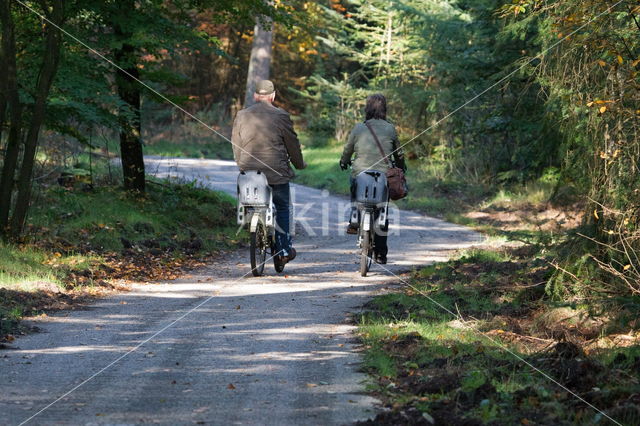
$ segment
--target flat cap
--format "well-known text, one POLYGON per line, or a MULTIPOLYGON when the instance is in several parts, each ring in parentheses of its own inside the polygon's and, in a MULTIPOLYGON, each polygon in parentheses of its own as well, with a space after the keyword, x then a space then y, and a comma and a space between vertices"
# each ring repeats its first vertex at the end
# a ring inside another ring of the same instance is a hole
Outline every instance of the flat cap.
POLYGON ((260 95, 269 95, 276 91, 273 83, 269 80, 262 80, 257 83, 255 92, 260 95))

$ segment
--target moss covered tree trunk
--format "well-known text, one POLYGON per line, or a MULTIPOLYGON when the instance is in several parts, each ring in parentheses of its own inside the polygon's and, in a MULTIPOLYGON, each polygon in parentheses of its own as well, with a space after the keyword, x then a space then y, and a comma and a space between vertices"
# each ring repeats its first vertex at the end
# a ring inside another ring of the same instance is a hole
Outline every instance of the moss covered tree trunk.
POLYGON ((22 107, 19 101, 17 82, 16 51, 15 38, 15 26, 11 14, 11 2, 4 1, 0 3, 0 24, 2 28, 2 55, 3 59, 0 63, 0 72, 2 81, 3 99, 3 114, 0 118, 3 128, 5 123, 5 114, 8 114, 8 122, 6 126, 8 130, 6 147, 4 151, 3 165, 0 177, 0 235, 6 236, 8 229, 8 224, 13 192, 15 181, 15 176, 18 159, 21 131, 21 113, 22 107))
POLYGON ((31 199, 32 177, 39 134, 45 118, 46 105, 52 83, 58 68, 62 43, 62 34, 54 25, 61 26, 64 19, 64 1, 58 0, 53 2, 50 11, 46 7, 45 12, 49 20, 56 25, 46 24, 45 47, 42 64, 36 85, 35 100, 30 116, 30 122, 27 130, 21 167, 17 184, 17 196, 14 209, 10 223, 10 236, 15 237, 19 236, 22 232, 31 199))

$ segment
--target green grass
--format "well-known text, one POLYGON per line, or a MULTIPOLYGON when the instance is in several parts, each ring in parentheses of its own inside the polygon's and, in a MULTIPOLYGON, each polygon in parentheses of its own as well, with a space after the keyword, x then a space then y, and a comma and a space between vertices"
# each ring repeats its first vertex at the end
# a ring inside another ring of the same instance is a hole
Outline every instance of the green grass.
POLYGON ((0 243, 0 288, 4 288, 22 290, 28 291, 34 288, 34 283, 45 282, 49 282, 61 286, 61 282, 62 274, 60 270, 53 269, 46 263, 52 255, 42 250, 27 246, 22 247, 8 244, 0 243))
POLYGON ((91 190, 81 185, 68 189, 56 185, 43 189, 32 206, 23 245, 0 244, 0 338, 16 328, 21 317, 55 305, 59 291, 90 289, 96 285, 95 276, 99 280, 108 279, 109 270, 125 274, 131 270, 119 271, 118 261, 133 262, 133 272, 138 276, 161 273, 164 268, 174 268, 170 265, 191 255, 195 259, 236 245, 235 200, 226 194, 199 188, 191 184, 176 184, 153 179, 144 197, 135 197, 114 186, 101 186, 91 190))
POLYGON ((295 183, 297 183, 328 190, 334 193, 348 195, 350 190, 350 171, 342 171, 339 166, 339 161, 342 151, 342 147, 338 145, 331 145, 329 146, 314 148, 305 148, 303 151, 304 158, 308 165, 307 169, 296 171, 295 183))
POLYGON ((506 208, 517 208, 528 205, 539 205, 549 201, 556 185, 555 182, 535 181, 520 185, 515 185, 508 188, 501 188, 483 203, 483 207, 506 208))
POLYGON ((414 273, 410 288, 373 298, 359 318, 359 334, 365 349, 365 368, 374 380, 371 388, 391 410, 386 416, 402 418, 415 409, 435 419, 437 424, 456 424, 472 420, 482 423, 509 424, 590 424, 598 419, 598 414, 518 359, 514 353, 558 380, 570 389, 594 402, 624 424, 635 424, 640 418, 636 409, 626 405, 627 398, 639 391, 637 364, 640 359, 640 346, 582 353, 579 344, 562 342, 550 349, 545 342, 561 322, 566 324, 567 341, 582 342, 575 319, 539 322, 540 311, 551 310, 558 305, 546 296, 540 282, 549 276, 550 268, 542 259, 542 250, 520 255, 516 251, 472 249, 462 253, 458 259, 426 267, 414 273), (578 353, 567 355, 563 348, 578 348, 578 353), (457 319, 458 313, 462 313, 467 325, 457 319), (526 336, 520 340, 502 336, 526 336))
POLYGON ((204 250, 213 250, 224 247, 225 239, 235 231, 235 201, 230 196, 189 185, 175 185, 164 182, 149 185, 145 198, 135 198, 115 187, 101 187, 89 192, 69 190, 61 187, 54 187, 45 193, 42 200, 32 209, 30 224, 38 234, 38 238, 50 238, 64 243, 81 251, 118 251, 124 248, 123 239, 134 245, 143 243, 165 250, 182 242, 196 238, 202 241, 204 250))

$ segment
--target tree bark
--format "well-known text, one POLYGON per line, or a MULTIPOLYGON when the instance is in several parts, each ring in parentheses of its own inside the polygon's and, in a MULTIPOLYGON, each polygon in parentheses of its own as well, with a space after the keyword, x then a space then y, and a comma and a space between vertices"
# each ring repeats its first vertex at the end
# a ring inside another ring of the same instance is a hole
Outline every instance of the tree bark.
MULTIPOLYGON (((23 157, 17 187, 17 197, 10 224, 10 235, 15 238, 22 233, 31 198, 32 179, 33 169, 40 130, 44 121, 47 101, 53 80, 58 69, 62 42, 62 33, 52 25, 47 22, 46 27, 45 49, 43 57, 43 63, 37 81, 34 104, 32 109, 31 118, 25 141, 23 157)), ((61 26, 64 19, 64 0, 55 0, 51 6, 51 13, 47 12, 48 7, 44 7, 46 16, 56 25, 61 26)))
MULTIPOLYGON (((5 57, 4 34, 0 31, 0 146, 1 148, 2 135, 4 126, 7 107, 7 63, 5 57)), ((4 30, 4 18, 0 18, 0 28, 4 30)), ((9 2, 3 2, 0 8, 5 9, 9 4, 9 2)), ((0 12, 0 15, 5 15, 5 12, 0 12)))
POLYGON ((254 102, 253 96, 257 82, 261 80, 269 79, 270 75, 270 70, 272 51, 272 29, 271 31, 272 22, 271 18, 263 16, 257 19, 254 29, 254 34, 248 70, 246 90, 244 105, 246 107, 252 105, 254 102), (268 28, 268 29, 263 28, 263 23, 268 28))
MULTIPOLYGON (((141 117, 140 113, 141 101, 141 85, 135 80, 139 78, 139 71, 137 65, 137 53, 135 47, 125 41, 133 36, 116 24, 114 30, 123 42, 122 46, 114 51, 115 60, 126 72, 118 70, 116 76, 117 93, 126 106, 119 111, 120 129, 120 147, 124 186, 126 190, 144 193, 145 189, 145 169, 141 138, 141 117)), ((133 1, 124 2, 126 10, 134 10, 133 1)))
POLYGON ((9 113, 8 133, 2 170, 0 177, 0 236, 6 237, 8 233, 9 217, 12 201, 12 196, 15 183, 15 176, 19 153, 21 135, 22 107, 19 100, 17 77, 15 28, 11 13, 11 6, 10 1, 0 3, 0 25, 2 25, 2 50, 4 59, 1 63, 0 71, 3 75, 3 83, 5 91, 6 107, 9 113))

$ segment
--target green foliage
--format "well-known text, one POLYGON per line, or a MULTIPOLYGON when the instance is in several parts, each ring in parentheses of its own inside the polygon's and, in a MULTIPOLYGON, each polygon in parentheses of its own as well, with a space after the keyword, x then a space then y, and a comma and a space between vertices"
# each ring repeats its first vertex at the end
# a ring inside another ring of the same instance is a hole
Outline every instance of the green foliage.
POLYGON ((560 182, 571 182, 587 203, 583 236, 592 240, 586 243, 576 242, 561 261, 563 266, 551 284, 550 291, 558 295, 564 291, 584 296, 602 293, 637 293, 640 289, 636 284, 638 263, 636 253, 639 248, 637 235, 638 187, 639 182, 637 116, 638 95, 634 88, 638 83, 637 65, 638 27, 634 2, 605 3, 596 1, 571 1, 550 5, 530 2, 522 11, 506 7, 506 11, 517 15, 510 27, 515 29, 534 28, 538 35, 535 42, 544 53, 533 76, 547 95, 545 99, 546 119, 557 126, 560 142, 561 167, 552 177, 560 182))
POLYGON ((532 34, 504 36, 497 43, 494 35, 502 30, 503 23, 494 12, 502 2, 496 1, 459 1, 437 0, 421 1, 404 0, 395 2, 375 1, 357 1, 349 3, 343 13, 330 9, 326 9, 327 31, 321 38, 325 55, 320 55, 317 74, 310 78, 303 95, 307 103, 307 120, 312 128, 325 132, 332 131, 337 139, 343 141, 353 124, 362 119, 364 102, 367 94, 377 91, 384 93, 388 98, 390 119, 401 128, 401 140, 420 135, 406 148, 425 162, 441 162, 448 177, 460 177, 466 182, 488 182, 497 177, 506 182, 522 182, 538 175, 544 168, 558 164, 556 154, 557 139, 542 119, 544 112, 536 92, 537 86, 530 84, 527 70, 520 71, 508 84, 495 84, 510 71, 513 63, 521 59, 532 34))
POLYGON ((183 242, 198 238, 202 243, 200 250, 215 251, 226 246, 225 238, 234 231, 234 200, 227 195, 189 185, 176 185, 168 183, 152 184, 148 196, 140 200, 113 188, 99 188, 92 192, 72 191, 62 188, 53 188, 46 193, 41 203, 34 207, 30 224, 37 229, 47 229, 51 234, 49 238, 61 239, 79 252, 97 251, 119 251, 128 246, 152 246, 161 250, 180 249, 183 242))

